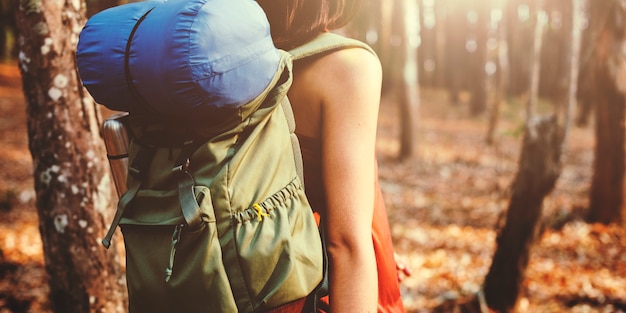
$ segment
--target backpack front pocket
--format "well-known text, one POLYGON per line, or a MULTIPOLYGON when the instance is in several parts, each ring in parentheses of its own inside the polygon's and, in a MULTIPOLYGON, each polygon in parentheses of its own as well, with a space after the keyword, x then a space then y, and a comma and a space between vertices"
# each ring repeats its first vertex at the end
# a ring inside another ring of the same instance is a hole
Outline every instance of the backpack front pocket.
MULTIPOLYGON (((129 297, 129 312, 203 312, 236 312, 237 308, 233 299, 228 278, 224 269, 221 250, 214 219, 204 223, 197 229, 188 229, 180 213, 177 194, 146 191, 137 195, 128 210, 129 215, 120 222, 126 248, 126 266, 129 297)), ((211 213, 213 209, 208 196, 209 188, 197 185, 194 189, 198 204, 205 213, 211 213)))

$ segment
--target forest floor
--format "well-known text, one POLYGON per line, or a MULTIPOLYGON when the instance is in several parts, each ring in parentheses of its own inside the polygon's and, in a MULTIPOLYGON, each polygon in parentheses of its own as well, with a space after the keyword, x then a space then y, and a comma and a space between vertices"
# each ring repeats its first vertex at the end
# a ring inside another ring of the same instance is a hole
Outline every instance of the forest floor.
MULTIPOLYGON (((408 312, 455 312, 455 303, 478 293, 488 271, 495 248, 496 235, 503 222, 502 216, 508 204, 509 187, 516 172, 522 134, 521 101, 510 101, 503 107, 495 144, 487 146, 485 139, 487 121, 485 117, 470 117, 465 104, 451 105, 442 91, 425 88, 421 91, 421 102, 416 157, 410 161, 400 162, 396 160, 399 134, 397 107, 386 97, 381 108, 378 146, 380 176, 397 252, 411 268, 413 274, 402 282, 403 297, 408 312)), ((593 129, 589 127, 572 129, 562 173, 554 190, 545 200, 541 224, 545 226, 532 251, 519 305, 520 312, 626 312, 626 230, 621 227, 585 223, 582 218, 587 206, 593 156, 593 129)), ((25 106, 19 75, 15 65, 0 64, 0 312, 49 312, 47 297, 48 290, 32 180, 32 164, 28 147, 25 106)))

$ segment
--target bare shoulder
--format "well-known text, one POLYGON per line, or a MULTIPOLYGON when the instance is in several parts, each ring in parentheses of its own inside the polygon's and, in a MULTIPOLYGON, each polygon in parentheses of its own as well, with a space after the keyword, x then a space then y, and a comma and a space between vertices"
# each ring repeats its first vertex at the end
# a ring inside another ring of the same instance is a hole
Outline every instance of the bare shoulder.
MULTIPOLYGON (((317 57, 299 61, 294 67, 294 77, 293 84, 289 92, 289 97, 293 104, 297 125, 297 132, 312 137, 318 137, 321 133, 321 121, 329 121, 331 125, 339 125, 331 121, 335 119, 346 120, 345 114, 352 112, 359 112, 365 114, 377 112, 382 78, 382 68, 377 56, 363 48, 352 48, 339 50, 317 57)), ((355 120, 365 120, 355 116, 355 120)))
POLYGON ((348 83, 355 80, 361 82, 372 80, 375 82, 380 79, 382 72, 380 61, 376 56, 369 51, 361 48, 352 48, 334 51, 320 58, 316 63, 316 67, 320 74, 330 79, 329 83, 348 83))
POLYGON ((352 94, 370 91, 376 92, 379 88, 382 80, 382 68, 378 57, 366 49, 360 48, 348 48, 339 50, 317 57, 301 61, 295 65, 294 83, 291 97, 306 102, 322 103, 347 94, 352 94))
MULTIPOLYGON (((365 49, 359 48, 351 48, 339 50, 317 57, 300 61, 294 65, 294 74, 293 85, 289 92, 289 97, 292 101, 297 123, 296 133, 313 137, 320 137, 324 133, 327 138, 343 138, 347 141, 357 143, 366 137, 361 134, 352 139, 345 139, 351 132, 346 129, 359 132, 365 124, 375 130, 376 117, 380 100, 380 91, 382 80, 382 68, 377 56, 365 49)), ((328 144, 335 141, 329 140, 324 140, 328 144)))
POLYGON ((377 56, 366 50, 361 48, 351 48, 335 51, 323 56, 315 61, 314 70, 312 74, 315 78, 319 93, 322 98, 322 103, 332 103, 339 99, 344 101, 348 98, 356 99, 362 97, 374 97, 379 89, 382 79, 382 70, 380 62, 377 56))

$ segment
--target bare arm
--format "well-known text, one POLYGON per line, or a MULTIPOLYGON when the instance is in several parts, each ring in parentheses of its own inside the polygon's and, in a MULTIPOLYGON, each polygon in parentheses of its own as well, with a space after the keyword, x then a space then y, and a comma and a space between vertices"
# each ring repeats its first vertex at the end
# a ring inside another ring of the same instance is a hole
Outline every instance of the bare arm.
POLYGON ((380 98, 381 72, 380 63, 375 56, 363 49, 349 49, 336 52, 326 56, 320 67, 322 98, 322 121, 321 130, 323 146, 323 172, 328 204, 328 210, 326 219, 327 227, 328 249, 331 265, 330 275, 331 305, 332 312, 376 312, 378 290, 376 264, 371 235, 374 202, 375 170, 375 148, 376 128, 380 98))

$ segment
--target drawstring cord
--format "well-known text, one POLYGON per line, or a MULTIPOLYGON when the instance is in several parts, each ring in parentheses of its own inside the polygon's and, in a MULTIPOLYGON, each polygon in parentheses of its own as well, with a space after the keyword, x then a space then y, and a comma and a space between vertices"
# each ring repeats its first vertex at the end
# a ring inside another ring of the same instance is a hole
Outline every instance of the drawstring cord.
POLYGON ((169 282, 173 272, 174 259, 177 245, 180 242, 182 230, 184 226, 184 224, 180 224, 175 227, 172 237, 172 240, 170 248, 170 253, 169 264, 167 268, 165 270, 165 283, 169 282))
POLYGON ((270 214, 267 213, 263 211, 263 208, 258 203, 254 203, 256 204, 253 204, 253 207, 257 213, 257 217, 259 222, 263 221, 263 217, 270 217, 270 214))

